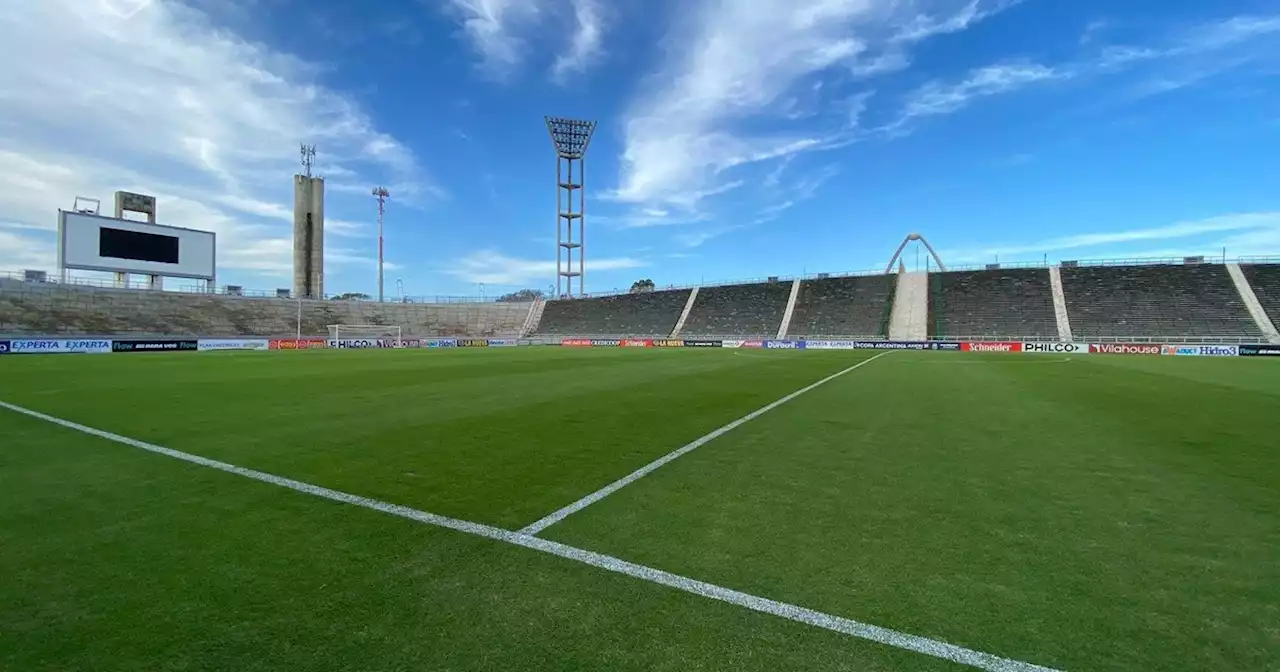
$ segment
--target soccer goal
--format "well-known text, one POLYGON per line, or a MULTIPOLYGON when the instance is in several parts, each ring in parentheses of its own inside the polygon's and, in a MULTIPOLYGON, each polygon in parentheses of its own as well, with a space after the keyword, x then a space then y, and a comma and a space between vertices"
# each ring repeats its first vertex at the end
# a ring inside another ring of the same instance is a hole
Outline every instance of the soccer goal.
POLYGON ((336 325, 328 325, 330 339, 339 341, 360 339, 389 341, 393 347, 399 347, 403 344, 401 326, 395 325, 355 325, 340 324, 336 325))

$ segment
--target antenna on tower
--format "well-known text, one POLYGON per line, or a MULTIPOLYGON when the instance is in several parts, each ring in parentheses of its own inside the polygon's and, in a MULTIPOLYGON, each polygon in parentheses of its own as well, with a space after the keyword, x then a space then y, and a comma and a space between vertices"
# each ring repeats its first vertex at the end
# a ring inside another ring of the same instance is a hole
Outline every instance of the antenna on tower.
POLYGON ((315 145, 300 144, 301 161, 304 171, 304 175, 309 178, 312 177, 312 168, 314 164, 314 160, 316 155, 316 149, 315 145))
POLYGON ((385 188, 381 186, 377 186, 372 190, 372 195, 376 197, 378 202, 378 302, 384 301, 384 257, 383 224, 386 200, 390 197, 390 192, 385 188))

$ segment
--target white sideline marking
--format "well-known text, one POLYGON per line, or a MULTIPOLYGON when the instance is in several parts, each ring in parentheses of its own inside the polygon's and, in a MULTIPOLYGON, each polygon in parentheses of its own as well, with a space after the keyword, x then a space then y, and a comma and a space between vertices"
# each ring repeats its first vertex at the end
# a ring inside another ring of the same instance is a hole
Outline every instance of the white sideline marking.
POLYGON ((886 351, 862 361, 792 393, 721 427, 655 460, 624 477, 566 506, 531 524, 520 530, 522 534, 535 535, 572 514, 604 498, 661 467, 744 424, 812 390, 892 352, 886 351))
POLYGON ((614 557, 519 533, 477 523, 455 519, 282 477, 183 452, 94 428, 0 401, 0 407, 73 430, 147 451, 333 501, 354 505, 430 525, 462 532, 535 550, 628 576, 794 621, 993 672, 1062 672, 1057 670, 981 652, 935 640, 760 597, 630 562, 614 557))

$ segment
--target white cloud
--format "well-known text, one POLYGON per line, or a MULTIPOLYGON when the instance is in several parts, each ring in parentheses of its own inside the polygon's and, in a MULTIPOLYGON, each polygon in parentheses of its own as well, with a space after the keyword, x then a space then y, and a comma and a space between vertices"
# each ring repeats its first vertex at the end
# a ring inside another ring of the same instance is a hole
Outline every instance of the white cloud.
MULTIPOLYGON (((959 263, 992 258, 996 255, 1013 259, 1022 255, 1038 255, 1077 250, 1094 250, 1092 256, 1113 256, 1106 249, 1130 243, 1152 241, 1168 241, 1207 236, 1211 234, 1233 234, 1224 238, 1203 239, 1210 242, 1187 247, 1199 251, 1192 254, 1202 254, 1205 248, 1212 249, 1226 246, 1230 255, 1280 254, 1280 212, 1260 212, 1232 214, 1156 227, 1087 233, 1044 240, 1039 242, 986 248, 981 250, 955 250, 942 253, 944 260, 959 263)), ((1119 252, 1121 256, 1149 256, 1133 252, 1119 252)))
MULTIPOLYGON (((123 189, 156 195, 160 222, 218 232, 219 269, 282 276, 290 272, 291 175, 298 171, 298 142, 318 144, 322 169, 336 179, 373 184, 375 176, 421 194, 437 188, 425 183, 412 151, 378 129, 353 100, 316 82, 316 67, 210 25, 205 15, 177 3, 153 2, 124 17, 118 10, 126 0, 43 0, 12 4, 0 16, 7 51, 24 57, 0 59, 0 218, 28 226, 19 234, 11 226, 0 244, 0 268, 35 264, 32 250, 45 250, 56 224, 56 208, 70 208, 74 196, 98 197, 109 215, 112 192, 123 189)), ((337 218, 330 231, 338 236, 356 230, 337 218)))
MULTIPOLYGON (((465 281, 501 285, 531 285, 551 284, 555 280, 556 266, 555 260, 527 259, 510 257, 494 250, 482 250, 463 257, 452 266, 445 269, 446 273, 465 281)), ((585 261, 586 284, 590 284, 593 272, 644 267, 647 263, 642 260, 628 257, 593 259, 588 257, 585 261)))
POLYGON ((541 2, 537 0, 449 0, 449 7, 459 19, 463 29, 481 58, 483 67, 491 74, 497 77, 504 77, 524 59, 526 46, 525 41, 518 32, 538 18, 541 12, 541 2))
POLYGON ((601 5, 594 0, 571 0, 575 23, 575 29, 567 52, 557 57, 552 67, 552 78, 559 83, 565 83, 570 75, 581 73, 587 70, 593 60, 599 58, 603 52, 604 19, 601 5))
POLYGON ((909 95, 897 124, 902 124, 921 117, 942 115, 952 113, 968 105, 973 99, 1004 93, 1038 82, 1069 77, 1070 73, 1033 63, 1017 62, 987 66, 973 70, 961 81, 951 84, 930 82, 909 95))
POLYGON ((820 132, 740 132, 735 128, 785 104, 792 89, 825 71, 839 69, 863 76, 895 70, 906 65, 905 47, 935 34, 958 31, 1013 3, 972 1, 884 2, 877 0, 708 0, 683 9, 670 40, 683 45, 651 76, 649 84, 632 103, 624 118, 625 146, 620 188, 611 196, 624 202, 690 205, 720 191, 726 179, 718 174, 735 166, 831 147, 848 141, 846 124, 820 132), (920 12, 922 3, 939 11, 920 12))

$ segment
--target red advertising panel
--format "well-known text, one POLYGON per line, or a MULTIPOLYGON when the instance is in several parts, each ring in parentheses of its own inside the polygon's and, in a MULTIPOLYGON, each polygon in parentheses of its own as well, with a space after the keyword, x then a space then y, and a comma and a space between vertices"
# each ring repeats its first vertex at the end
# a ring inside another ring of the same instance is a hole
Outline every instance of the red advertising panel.
POLYGON ((1162 344, 1138 344, 1117 343, 1113 344, 1090 344, 1089 349, 1090 353, 1101 354, 1155 355, 1161 355, 1164 347, 1162 344))
POLYGON ((620 344, 621 347, 652 347, 653 343, 651 339, 623 339, 620 344))
POLYGON ((274 339, 269 341, 268 346, 268 350, 300 350, 322 348, 326 348, 326 343, 325 339, 274 339))
POLYGON ((961 344, 961 350, 968 352, 1003 352, 1007 353, 1024 351, 1022 342, 965 342, 961 344))
POLYGON ((563 339, 561 342, 561 346, 566 347, 592 347, 592 341, 588 339, 563 339))
POLYGON ((746 340, 742 342, 740 347, 745 348, 764 348, 764 340, 746 340))

